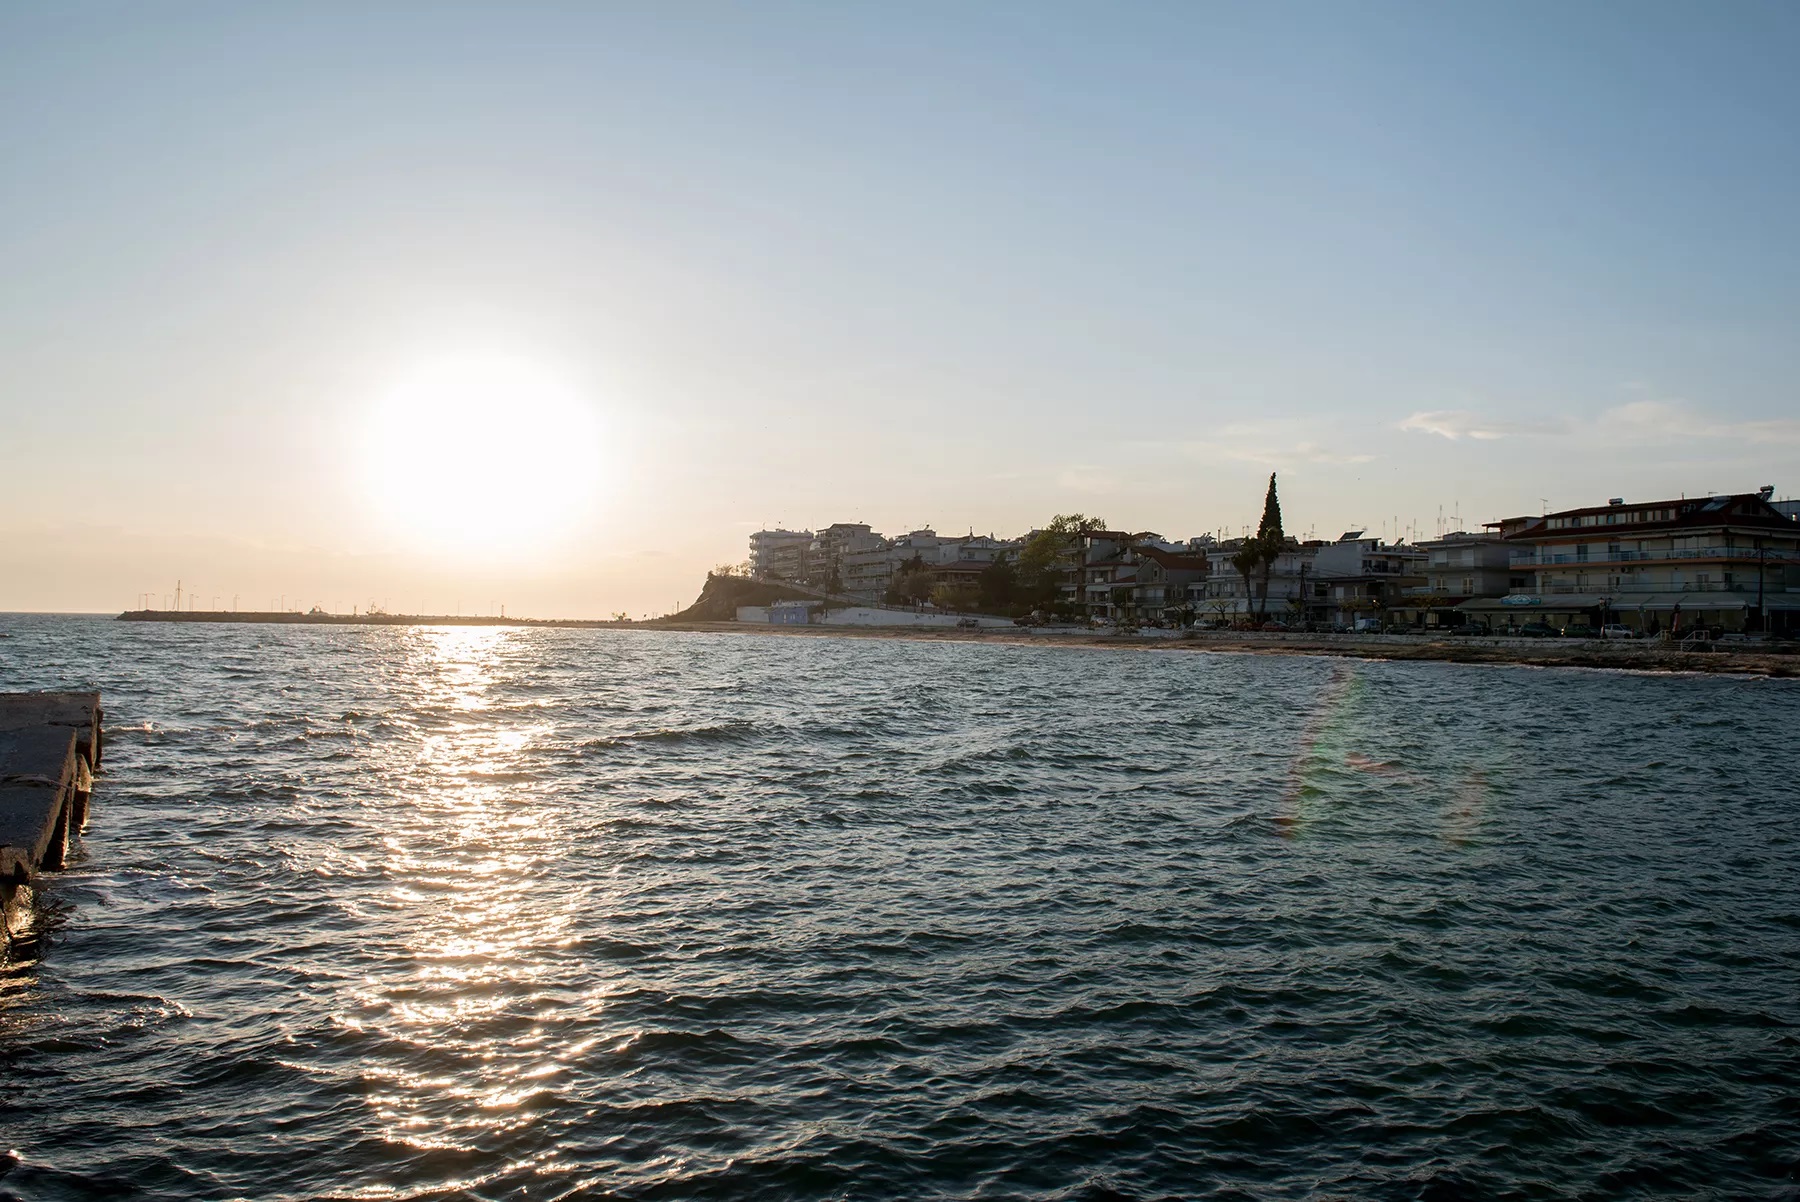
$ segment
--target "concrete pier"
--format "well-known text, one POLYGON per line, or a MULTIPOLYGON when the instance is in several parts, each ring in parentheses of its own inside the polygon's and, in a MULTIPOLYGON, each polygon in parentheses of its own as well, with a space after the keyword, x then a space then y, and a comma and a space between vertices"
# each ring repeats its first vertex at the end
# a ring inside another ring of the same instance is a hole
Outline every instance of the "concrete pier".
POLYGON ((0 694, 0 913, 4 914, 6 947, 32 939, 32 897, 40 875, 63 868, 71 841, 86 825, 91 801, 93 773, 99 764, 103 745, 101 700, 97 693, 0 694))

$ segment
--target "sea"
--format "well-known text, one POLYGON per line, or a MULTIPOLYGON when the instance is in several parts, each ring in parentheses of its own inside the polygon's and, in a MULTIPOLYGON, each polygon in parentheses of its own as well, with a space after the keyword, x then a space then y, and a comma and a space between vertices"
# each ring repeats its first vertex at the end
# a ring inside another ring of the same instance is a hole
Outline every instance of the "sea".
POLYGON ((38 947, 0 972, 0 1197, 27 1199, 1129 1199, 1800 1198, 1800 683, 1752 678, 976 642, 610 630, 158 624, 0 614, 0 689, 102 689, 108 738, 90 825, 70 866, 38 895, 38 947))

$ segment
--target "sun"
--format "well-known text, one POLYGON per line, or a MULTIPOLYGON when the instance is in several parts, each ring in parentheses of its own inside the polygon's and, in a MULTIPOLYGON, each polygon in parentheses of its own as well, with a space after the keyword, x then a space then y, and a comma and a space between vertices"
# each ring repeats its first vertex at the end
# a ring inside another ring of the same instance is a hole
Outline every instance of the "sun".
POLYGON ((403 374, 373 405, 365 431, 363 464, 372 506, 391 535, 412 551, 506 559, 546 548, 573 533, 591 512, 605 474, 600 434, 593 406, 553 372, 531 361, 496 355, 474 355, 431 361, 403 374))

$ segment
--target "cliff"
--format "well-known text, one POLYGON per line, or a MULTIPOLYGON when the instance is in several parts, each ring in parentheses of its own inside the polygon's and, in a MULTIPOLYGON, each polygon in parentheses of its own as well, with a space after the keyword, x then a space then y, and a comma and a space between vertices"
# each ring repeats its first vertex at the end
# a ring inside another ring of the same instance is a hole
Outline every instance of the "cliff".
POLYGON ((709 574, 700 594, 694 603, 685 609, 666 618, 670 621, 734 621, 738 606, 768 606, 779 600, 816 600, 816 595, 780 584, 741 577, 709 574))

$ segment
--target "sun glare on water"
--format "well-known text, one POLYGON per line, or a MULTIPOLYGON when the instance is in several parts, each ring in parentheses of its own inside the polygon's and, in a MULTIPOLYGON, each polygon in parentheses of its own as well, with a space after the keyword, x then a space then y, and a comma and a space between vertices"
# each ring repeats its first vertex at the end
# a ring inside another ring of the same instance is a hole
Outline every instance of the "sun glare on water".
POLYGON ((604 473, 598 422, 590 404, 554 374, 531 362, 496 355, 435 361, 406 374, 376 402, 366 433, 365 466, 371 500, 391 534, 410 550, 474 557, 512 557, 545 549, 572 534, 592 510, 604 473))

